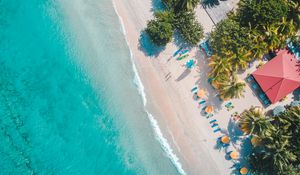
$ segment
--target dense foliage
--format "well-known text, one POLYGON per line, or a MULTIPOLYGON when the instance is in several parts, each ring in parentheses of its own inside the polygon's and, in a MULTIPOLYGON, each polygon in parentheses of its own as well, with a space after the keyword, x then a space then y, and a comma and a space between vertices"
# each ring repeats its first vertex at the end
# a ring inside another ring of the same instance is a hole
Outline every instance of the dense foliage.
POLYGON ((200 41, 204 34, 203 29, 199 22, 195 19, 195 13, 193 12, 187 12, 183 11, 176 14, 176 20, 175 25, 182 37, 188 44, 192 45, 196 45, 200 41))
POLYGON ((163 46, 170 42, 174 32, 174 30, 177 30, 186 43, 190 45, 196 45, 201 39, 204 35, 203 29, 199 22, 196 19, 193 10, 199 2, 198 0, 163 0, 163 1, 167 8, 164 12, 160 12, 161 15, 155 15, 155 19, 149 21, 147 27, 146 31, 150 37, 151 41, 157 45, 163 46), (171 23, 172 27, 169 27, 171 23), (170 38, 170 33, 172 35, 170 38), (172 30, 172 32, 169 31, 172 30))
POLYGON ((168 8, 176 13, 184 11, 193 11, 194 9, 200 1, 198 0, 162 0, 163 2, 168 8))
POLYGON ((255 146, 252 153, 249 157, 249 162, 250 162, 252 171, 257 174, 288 175, 299 175, 300 171, 300 125, 300 106, 290 107, 285 111, 277 116, 265 116, 260 112, 258 112, 253 108, 248 111, 243 112, 241 116, 240 125, 245 134, 249 134, 255 137, 260 138, 262 144, 259 146, 255 146))
POLYGON ((300 28, 300 11, 299 0, 240 0, 238 8, 235 13, 231 12, 226 19, 217 24, 215 29, 211 34, 209 41, 212 48, 213 54, 209 64, 211 68, 210 76, 213 80, 213 83, 218 91, 222 94, 222 85, 225 82, 234 80, 228 75, 234 75, 239 70, 245 70, 250 62, 256 59, 261 59, 264 54, 276 51, 278 49, 285 47, 287 39, 293 37, 300 28))
POLYGON ((242 26, 250 26, 253 28, 258 28, 262 31, 264 26, 272 24, 279 21, 283 18, 287 18, 288 10, 288 6, 285 0, 241 0, 239 3, 239 7, 237 12, 238 20, 242 26))
POLYGON ((172 40, 173 32, 173 27, 172 25, 173 17, 172 13, 167 12, 169 11, 165 11, 163 12, 156 12, 155 15, 155 19, 151 20, 148 22, 146 31, 150 37, 151 41, 157 45, 159 46, 163 46, 165 45, 172 40))

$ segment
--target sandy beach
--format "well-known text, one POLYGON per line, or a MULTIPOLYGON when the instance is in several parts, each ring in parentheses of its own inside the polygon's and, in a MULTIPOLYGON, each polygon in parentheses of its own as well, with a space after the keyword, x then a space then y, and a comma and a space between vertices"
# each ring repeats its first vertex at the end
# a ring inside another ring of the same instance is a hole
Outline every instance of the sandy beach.
MULTIPOLYGON (((196 57, 200 63, 198 67, 190 71, 185 69, 183 65, 186 61, 177 61, 174 59, 169 59, 178 48, 174 43, 168 44, 166 48, 156 56, 148 56, 142 47, 139 41, 141 32, 146 26, 147 20, 151 19, 153 13, 152 9, 154 4, 150 1, 145 1, 131 0, 127 1, 115 0, 116 9, 122 20, 125 26, 126 36, 133 54, 134 60, 144 85, 146 94, 149 101, 147 107, 158 121, 164 135, 168 140, 177 155, 184 170, 187 174, 208 174, 206 175, 230 174, 231 170, 232 162, 225 159, 224 152, 216 148, 216 141, 220 134, 214 133, 206 117, 200 116, 200 110, 197 106, 197 103, 193 98, 191 90, 196 84, 205 87, 209 86, 206 83, 207 62, 202 53, 196 48, 190 51, 190 57, 196 57)), ((201 7, 197 7, 202 15, 197 15, 203 18, 205 25, 205 32, 209 32, 213 25, 204 11, 201 7)), ((215 94, 212 90, 209 94, 215 94)), ((212 104, 220 106, 222 104, 212 104)))

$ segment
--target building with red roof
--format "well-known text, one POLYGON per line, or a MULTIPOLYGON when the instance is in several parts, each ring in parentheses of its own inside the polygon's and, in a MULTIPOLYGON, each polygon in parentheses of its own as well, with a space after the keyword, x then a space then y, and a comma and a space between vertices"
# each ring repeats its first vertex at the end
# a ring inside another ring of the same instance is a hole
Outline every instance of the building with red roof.
POLYGON ((288 52, 288 50, 280 50, 274 58, 252 73, 252 75, 262 90, 266 95, 271 103, 273 104, 277 102, 295 90, 300 87, 300 63, 297 59, 293 54, 288 52))

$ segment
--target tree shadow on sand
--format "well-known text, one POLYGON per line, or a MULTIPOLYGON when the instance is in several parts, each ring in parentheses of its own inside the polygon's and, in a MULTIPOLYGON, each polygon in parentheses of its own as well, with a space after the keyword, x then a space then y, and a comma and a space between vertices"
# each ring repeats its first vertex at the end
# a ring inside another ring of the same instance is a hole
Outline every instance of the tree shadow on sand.
POLYGON ((186 41, 185 41, 177 30, 175 30, 174 33, 173 37, 174 39, 173 41, 176 46, 180 48, 192 49, 194 47, 186 43, 186 41))
POLYGON ((219 5, 220 4, 219 0, 202 0, 202 2, 201 3, 204 8, 212 8, 219 5))
POLYGON ((218 5, 220 5, 220 1, 218 0, 203 0, 201 3, 204 9, 205 7, 205 9, 208 8, 212 8, 218 5))
POLYGON ((231 119, 230 119, 228 123, 228 127, 227 128, 229 136, 230 137, 232 142, 235 143, 236 143, 236 140, 237 142, 240 138, 241 137, 243 136, 243 133, 236 123, 231 119))
POLYGON ((152 0, 152 6, 151 10, 152 12, 161 11, 166 9, 166 7, 162 1, 160 0, 152 0))
POLYGON ((199 69, 199 75, 198 79, 195 83, 195 85, 198 85, 200 89, 204 89, 206 92, 207 100, 207 104, 209 104, 213 106, 215 110, 220 110, 223 102, 217 95, 218 93, 212 86, 208 81, 208 74, 210 67, 209 69, 208 63, 209 61, 207 57, 199 50, 197 50, 195 58, 196 57, 198 60, 197 68, 199 69))
POLYGON ((165 47, 161 47, 157 46, 153 43, 151 42, 150 38, 144 29, 141 33, 139 40, 139 50, 140 50, 146 55, 144 56, 157 57, 164 49, 165 51, 165 47))

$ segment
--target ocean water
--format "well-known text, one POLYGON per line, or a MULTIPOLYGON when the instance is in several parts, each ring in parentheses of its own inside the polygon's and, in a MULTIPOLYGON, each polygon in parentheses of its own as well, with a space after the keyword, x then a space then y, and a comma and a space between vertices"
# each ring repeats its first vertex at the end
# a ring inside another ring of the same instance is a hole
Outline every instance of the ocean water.
POLYGON ((130 175, 136 174, 163 175, 184 174, 176 156, 162 135, 154 117, 145 109, 146 97, 136 71, 117 15, 114 10, 112 0, 0 0, 0 174, 60 174, 64 175, 73 174, 130 175))

